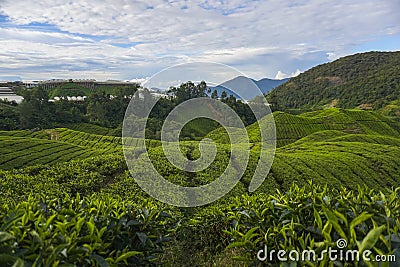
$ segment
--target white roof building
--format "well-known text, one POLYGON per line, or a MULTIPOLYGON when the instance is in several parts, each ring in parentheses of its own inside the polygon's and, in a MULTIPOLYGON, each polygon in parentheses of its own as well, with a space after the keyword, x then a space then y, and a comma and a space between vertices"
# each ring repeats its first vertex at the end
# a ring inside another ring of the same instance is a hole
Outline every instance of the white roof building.
POLYGON ((0 87, 0 99, 2 100, 15 101, 17 103, 21 103, 24 97, 16 95, 11 89, 12 88, 6 87, 0 87))

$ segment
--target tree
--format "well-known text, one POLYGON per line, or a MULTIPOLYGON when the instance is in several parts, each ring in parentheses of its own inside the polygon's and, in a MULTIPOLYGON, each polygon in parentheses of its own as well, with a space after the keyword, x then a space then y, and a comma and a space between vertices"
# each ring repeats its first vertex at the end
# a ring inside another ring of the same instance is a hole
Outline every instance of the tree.
POLYGON ((94 93, 90 96, 88 97, 87 112, 87 116, 90 121, 104 126, 108 126, 109 122, 107 116, 107 111, 109 104, 110 97, 103 92, 99 93, 94 93))
POLYGON ((66 98, 62 98, 58 101, 54 102, 53 107, 53 113, 55 116, 55 121, 59 123, 67 123, 80 122, 84 121, 84 112, 82 111, 85 108, 84 103, 77 103, 72 101, 68 101, 66 98))
POLYGON ((175 103, 179 104, 187 100, 194 98, 202 97, 206 97, 207 95, 207 85, 205 81, 203 81, 196 85, 193 82, 189 81, 185 83, 183 83, 178 87, 171 87, 168 91, 168 93, 174 94, 175 98, 175 103))
POLYGON ((223 91, 221 94, 221 100, 225 100, 227 98, 227 94, 226 91, 223 91))
POLYGON ((54 120, 54 116, 51 110, 51 106, 49 102, 49 97, 46 91, 42 87, 38 87, 31 90, 25 92, 23 101, 18 107, 20 115, 20 124, 22 128, 45 128, 50 126, 54 120))
POLYGON ((18 128, 19 122, 19 116, 17 108, 13 105, 15 104, 11 102, 5 101, 0 101, 0 130, 14 130, 18 128))
POLYGON ((217 90, 214 90, 211 95, 211 98, 216 99, 218 98, 218 94, 217 90))

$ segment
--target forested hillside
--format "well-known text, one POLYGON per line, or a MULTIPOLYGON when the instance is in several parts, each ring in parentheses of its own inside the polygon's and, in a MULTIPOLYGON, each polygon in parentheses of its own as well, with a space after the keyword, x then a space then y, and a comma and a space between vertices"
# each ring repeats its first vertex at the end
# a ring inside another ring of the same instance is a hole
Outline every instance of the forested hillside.
POLYGON ((324 107, 334 107, 351 108, 358 107, 377 110, 382 108, 394 101, 399 99, 400 95, 400 52, 369 52, 344 57, 332 62, 316 66, 272 90, 266 97, 274 110, 303 109, 316 109, 324 107))

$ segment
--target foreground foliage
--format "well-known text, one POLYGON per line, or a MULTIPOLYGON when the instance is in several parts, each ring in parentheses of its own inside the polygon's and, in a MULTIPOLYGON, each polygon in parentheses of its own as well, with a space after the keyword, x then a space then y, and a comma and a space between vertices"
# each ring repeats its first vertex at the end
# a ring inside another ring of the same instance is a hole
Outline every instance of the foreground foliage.
MULTIPOLYGON (((315 250, 317 254, 330 247, 337 249, 336 240, 345 239, 348 245, 343 250, 372 251, 371 259, 376 255, 393 255, 400 260, 400 211, 399 188, 386 194, 363 187, 353 191, 342 188, 338 190, 314 185, 310 182, 306 187, 293 186, 287 191, 270 194, 259 193, 252 195, 233 196, 207 207, 186 209, 181 209, 150 202, 143 197, 135 197, 136 201, 125 200, 118 196, 102 193, 93 194, 86 197, 65 195, 61 198, 53 198, 29 195, 26 200, 19 202, 1 202, 0 207, 0 266, 77 266, 135 266, 163 264, 169 266, 199 266, 216 264, 223 266, 239 265, 242 261, 245 265, 280 265, 277 259, 261 262, 257 260, 257 252, 267 246, 269 250, 297 250, 300 254, 304 250, 315 250)), ((329 259, 325 258, 320 261, 298 261, 296 266, 333 266, 329 259)), ((365 262, 361 260, 348 262, 337 260, 335 266, 375 266, 374 262, 365 262)))
MULTIPOLYGON (((62 128, 37 131, 0 131, 2 162, 0 173, 0 266, 144 266, 161 264, 167 266, 218 266, 279 265, 278 260, 260 262, 256 258, 258 251, 267 245, 269 249, 297 250, 314 249, 318 252, 329 247, 336 248, 336 241, 341 238, 347 241, 347 249, 361 251, 369 248, 376 255, 394 255, 399 260, 400 199, 400 167, 398 159, 400 152, 400 123, 375 113, 356 110, 329 109, 295 116, 279 112, 275 113, 279 146, 270 173, 258 190, 249 195, 247 189, 259 157, 260 143, 257 128, 252 125, 247 128, 251 141, 250 161, 243 177, 229 194, 211 205, 194 208, 167 207, 156 201, 149 201, 150 197, 139 187, 127 169, 121 146, 121 137, 107 136, 101 127, 88 128, 87 132, 62 128)), ((208 168, 196 173, 183 171, 168 163, 159 140, 146 140, 150 158, 158 172, 171 182, 186 186, 197 186, 210 183, 224 171, 230 158, 229 146, 224 139, 224 133, 217 130, 209 135, 217 142, 217 157, 208 168)), ((296 266, 363 266, 369 263, 355 261, 330 263, 326 260, 318 261, 298 261, 296 266)), ((187 158, 196 159, 200 156, 197 141, 180 141, 180 150, 187 158)), ((136 160, 140 160, 144 151, 138 147, 139 140, 133 138, 131 144, 136 160)), ((143 176, 147 171, 138 168, 131 173, 143 176)))
POLYGON ((82 198, 78 195, 71 197, 67 196, 61 199, 49 199, 45 197, 31 197, 27 200, 20 203, 9 205, 1 204, 0 227, 0 266, 7 266, 68 266, 126 266, 152 264, 159 262, 159 257, 165 242, 169 240, 168 234, 173 230, 171 216, 152 203, 148 203, 144 206, 138 206, 131 202, 127 202, 118 197, 100 196, 94 196, 82 198))
MULTIPOLYGON (((360 254, 366 250, 371 250, 370 262, 355 259, 346 265, 376 266, 373 255, 395 255, 400 262, 400 202, 399 198, 400 188, 385 194, 366 188, 360 188, 356 191, 350 191, 344 188, 340 190, 331 190, 326 187, 315 186, 310 183, 309 190, 294 185, 288 192, 271 195, 244 196, 236 198, 230 210, 226 215, 233 225, 228 232, 235 240, 227 248, 242 248, 243 254, 234 258, 240 260, 257 263, 257 252, 267 246, 269 251, 273 250, 298 251, 300 256, 304 250, 314 250, 318 258, 322 251, 330 248, 340 250, 336 241, 343 239, 348 243, 342 251, 357 250, 360 254)), ((332 263, 326 255, 322 261, 299 260, 298 265, 317 266, 345 266, 347 261, 339 259, 332 263)), ((263 263, 269 265, 278 264, 276 253, 272 261, 263 263)))

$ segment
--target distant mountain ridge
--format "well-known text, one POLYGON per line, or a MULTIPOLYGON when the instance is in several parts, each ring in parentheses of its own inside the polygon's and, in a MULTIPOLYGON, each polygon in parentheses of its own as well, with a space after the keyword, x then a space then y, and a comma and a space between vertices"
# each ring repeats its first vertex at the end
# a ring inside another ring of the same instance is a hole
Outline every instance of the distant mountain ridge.
POLYGON ((267 99, 274 110, 305 109, 317 109, 327 107, 354 108, 371 109, 377 110, 394 103, 400 99, 400 51, 395 52, 373 52, 361 53, 344 57, 329 63, 319 65, 308 70, 284 84, 278 86, 268 93, 267 99))
POLYGON ((228 96, 233 95, 239 99, 249 100, 253 98, 258 95, 262 95, 258 92, 260 92, 264 95, 270 91, 274 88, 284 83, 289 80, 289 78, 278 80, 273 79, 265 78, 258 80, 253 79, 242 76, 238 76, 219 85, 214 87, 209 87, 212 91, 217 90, 218 96, 221 96, 222 92, 226 91, 228 96))

